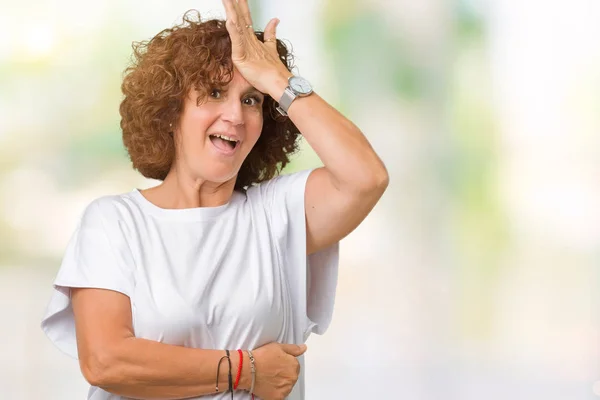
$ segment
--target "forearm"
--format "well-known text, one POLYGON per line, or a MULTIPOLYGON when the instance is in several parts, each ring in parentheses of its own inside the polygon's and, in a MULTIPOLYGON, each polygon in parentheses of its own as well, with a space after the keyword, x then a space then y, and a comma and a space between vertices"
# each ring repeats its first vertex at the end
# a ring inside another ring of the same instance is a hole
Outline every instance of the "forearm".
MULTIPOLYGON (((388 176, 386 168, 360 129, 314 92, 309 96, 296 98, 288 110, 289 117, 299 130, 308 143, 312 147, 331 175, 338 189, 360 190, 364 189, 370 190, 375 186, 383 186, 387 184, 388 176)), ((271 95, 278 99, 287 85, 287 81, 283 79, 277 79, 272 83, 271 95)))
MULTIPOLYGON (((181 399, 215 393, 217 366, 221 357, 225 356, 225 351, 197 349, 168 345, 145 339, 131 338, 123 341, 100 357, 96 357, 92 365, 82 366, 85 375, 92 384, 112 393, 133 398, 156 399, 181 399)), ((226 358, 221 363, 218 380, 219 392, 227 391, 229 366, 226 358)), ((250 371, 247 353, 245 352, 239 390, 250 389, 250 371)), ((231 351, 232 374, 234 381, 239 362, 238 351, 231 351)))

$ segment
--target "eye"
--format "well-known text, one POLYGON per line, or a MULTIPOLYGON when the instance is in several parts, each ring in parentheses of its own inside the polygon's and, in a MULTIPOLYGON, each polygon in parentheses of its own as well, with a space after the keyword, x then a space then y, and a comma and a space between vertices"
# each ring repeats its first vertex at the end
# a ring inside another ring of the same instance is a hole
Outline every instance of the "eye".
POLYGON ((216 89, 212 89, 210 93, 210 97, 217 99, 219 99, 221 96, 221 92, 220 90, 215 88, 216 89))
POLYGON ((253 106, 261 104, 262 100, 260 97, 256 96, 252 96, 243 100, 243 103, 250 106, 253 106))

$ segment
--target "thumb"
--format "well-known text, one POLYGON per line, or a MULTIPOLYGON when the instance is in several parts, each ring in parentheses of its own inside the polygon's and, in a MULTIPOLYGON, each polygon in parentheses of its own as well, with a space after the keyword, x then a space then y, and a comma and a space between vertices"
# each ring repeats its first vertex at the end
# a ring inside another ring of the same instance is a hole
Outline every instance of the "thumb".
POLYGON ((304 344, 300 345, 290 344, 281 344, 281 346, 282 350, 288 354, 289 354, 296 357, 301 355, 307 350, 307 346, 304 344))

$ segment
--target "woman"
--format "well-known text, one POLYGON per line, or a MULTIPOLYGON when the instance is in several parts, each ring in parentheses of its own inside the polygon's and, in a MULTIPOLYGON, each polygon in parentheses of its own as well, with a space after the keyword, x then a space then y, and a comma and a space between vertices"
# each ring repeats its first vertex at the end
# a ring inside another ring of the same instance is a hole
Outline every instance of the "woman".
POLYGON ((330 322, 337 277, 338 242, 363 220, 382 195, 389 179, 385 168, 359 129, 313 92, 307 80, 291 75, 290 55, 276 36, 277 19, 270 20, 263 33, 253 31, 247 0, 223 0, 228 21, 197 21, 185 15, 184 24, 164 31, 135 49, 136 62, 127 71, 122 87, 125 97, 121 105, 123 140, 135 168, 148 178, 163 180, 157 187, 96 199, 86 209, 68 247, 55 283, 56 289, 41 327, 61 350, 79 359, 83 375, 91 383, 88 399, 152 398, 175 399, 198 397, 221 398, 304 399, 303 359, 304 343, 311 332, 323 333, 330 322), (289 154, 295 151, 299 131, 317 153, 325 167, 275 177, 279 167, 287 164, 289 154))

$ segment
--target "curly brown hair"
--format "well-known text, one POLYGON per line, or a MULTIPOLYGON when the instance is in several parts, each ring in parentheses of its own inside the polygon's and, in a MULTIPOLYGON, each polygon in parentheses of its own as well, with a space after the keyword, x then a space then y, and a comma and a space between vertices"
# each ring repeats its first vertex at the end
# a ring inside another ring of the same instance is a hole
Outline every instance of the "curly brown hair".
MULTIPOLYGON (((147 178, 164 180, 168 173, 175 158, 175 146, 171 126, 178 123, 185 99, 192 88, 198 90, 202 100, 213 88, 221 88, 233 80, 233 65, 231 59, 231 42, 224 20, 214 19, 203 21, 198 10, 189 10, 184 14, 182 23, 160 32, 150 40, 133 43, 132 64, 125 70, 121 89, 125 97, 120 104, 121 126, 123 134, 123 141, 134 168, 147 178)), ((299 131, 289 118, 281 116, 275 109, 277 103, 267 94, 263 106, 263 127, 260 137, 240 168, 235 185, 235 190, 242 190, 246 187, 273 178, 290 161, 289 157, 298 150, 299 131)), ((290 71, 293 67, 293 56, 281 40, 277 40, 277 49, 280 59, 290 71)), ((255 35, 262 41, 264 32, 256 31, 255 35)))

